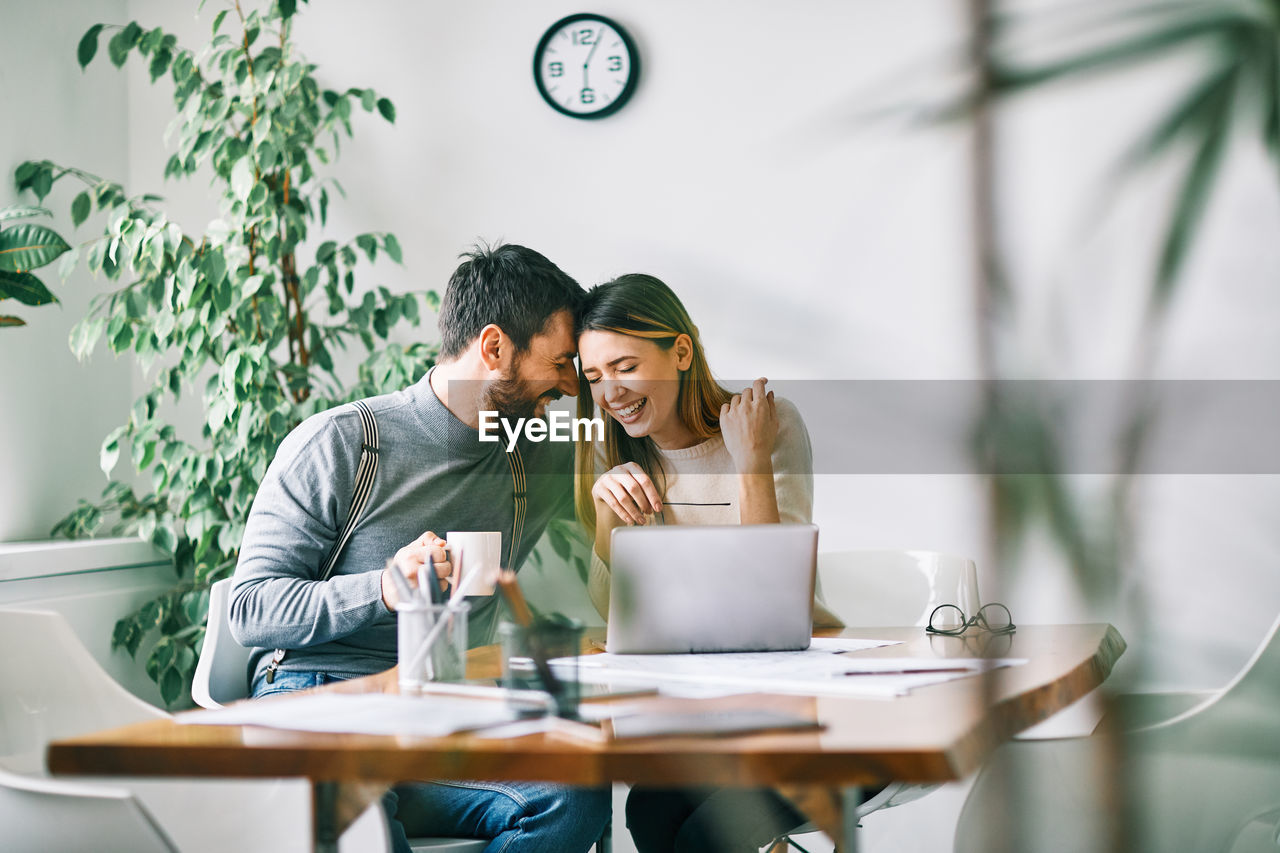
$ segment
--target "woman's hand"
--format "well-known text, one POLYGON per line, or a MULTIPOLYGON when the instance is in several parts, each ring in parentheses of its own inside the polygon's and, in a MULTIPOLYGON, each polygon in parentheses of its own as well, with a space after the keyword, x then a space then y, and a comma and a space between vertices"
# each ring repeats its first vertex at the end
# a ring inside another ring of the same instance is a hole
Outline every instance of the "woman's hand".
POLYGON ((661 498, 655 485, 639 464, 632 462, 626 462, 603 473, 592 487, 592 496, 597 505, 597 514, 603 504, 625 523, 641 525, 646 524, 646 515, 661 512, 661 498))
POLYGON ((734 395, 730 402, 723 405, 720 414, 720 427, 725 444, 740 474, 757 474, 772 473, 772 456, 778 432, 778 420, 772 391, 765 392, 766 378, 760 377, 740 394, 734 395))

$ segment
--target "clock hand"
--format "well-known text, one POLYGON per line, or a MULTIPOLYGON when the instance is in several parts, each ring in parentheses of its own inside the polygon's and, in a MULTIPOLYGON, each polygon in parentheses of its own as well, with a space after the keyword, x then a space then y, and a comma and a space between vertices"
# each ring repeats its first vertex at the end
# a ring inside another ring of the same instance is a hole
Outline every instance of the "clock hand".
POLYGON ((597 31, 595 39, 584 63, 584 88, 588 87, 587 78, 589 65, 600 42, 604 28, 603 26, 597 31))

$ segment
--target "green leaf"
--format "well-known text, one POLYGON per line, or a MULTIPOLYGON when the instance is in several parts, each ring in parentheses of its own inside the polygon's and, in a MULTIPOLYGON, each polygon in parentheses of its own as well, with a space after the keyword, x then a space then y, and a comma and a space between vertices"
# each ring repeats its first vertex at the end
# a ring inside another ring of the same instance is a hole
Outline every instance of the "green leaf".
POLYGON ((167 72, 172 59, 172 55, 168 50, 160 49, 155 52, 152 58, 149 68, 150 79, 153 83, 167 72))
POLYGON ((247 158, 241 158, 235 163, 230 176, 231 188, 237 198, 243 200, 247 199, 255 182, 252 162, 247 158))
POLYGON ((215 16, 212 26, 212 35, 216 35, 225 18, 230 10, 228 9, 224 9, 215 16))
POLYGON ((1135 170, 1167 151, 1179 135, 1196 133, 1198 127, 1216 120, 1220 112, 1223 98, 1229 96, 1238 76, 1238 62, 1228 58, 1224 63, 1187 92, 1183 99, 1134 145, 1123 156, 1120 166, 1122 171, 1135 170))
POLYGON ((73 223, 77 227, 86 220, 91 210, 91 201, 87 191, 83 191, 76 196, 73 202, 71 210, 73 223))
POLYGON ((72 352, 78 360, 83 361, 90 353, 101 337, 106 327, 106 320, 101 317, 87 317, 74 326, 70 335, 69 344, 72 352))
POLYGON ((262 285, 264 280, 264 276, 260 274, 256 274, 247 278, 243 283, 241 299, 249 299, 257 294, 262 285))
POLYGON ((384 248, 393 261, 398 264, 402 263, 402 251, 399 243, 396 237, 392 234, 387 234, 384 239, 384 248))
POLYGON ((129 50, 132 48, 133 44, 128 37, 126 29, 122 29, 115 34, 110 40, 108 46, 108 55, 110 60, 117 68, 121 68, 127 60, 129 50))
POLYGON ((296 11, 296 0, 279 0, 278 5, 281 18, 286 20, 294 15, 296 11))
POLYGON ((36 171, 41 168, 41 163, 34 161, 25 161, 16 168, 14 177, 19 190, 26 188, 36 171))
POLYGON ((177 548, 177 537, 171 527, 166 524, 159 524, 156 528, 152 537, 152 542, 166 551, 171 554, 175 552, 177 548))
POLYGON ((1202 139, 1185 177, 1162 249, 1152 301, 1156 309, 1163 309, 1167 304, 1194 239, 1210 195, 1230 130, 1229 118, 1235 86, 1226 85, 1221 88, 1204 125, 1202 139))
POLYGON ((65 282, 75 270, 79 263, 80 257, 80 249, 73 247, 64 255, 58 267, 58 273, 61 279, 65 282))
POLYGON ((24 326, 26 325, 25 321, 17 317, 9 315, 0 315, 0 327, 11 327, 24 326))
POLYGON ((0 271, 21 272, 41 267, 51 262, 68 250, 69 246, 57 233, 46 227, 34 224, 22 224, 0 232, 0 271))
POLYGON ((377 102, 377 108, 380 114, 389 122, 394 124, 396 117, 396 111, 392 102, 386 98, 380 98, 377 102))
POLYGON ((371 89, 366 89, 360 94, 362 106, 365 111, 370 112, 376 107, 376 93, 371 89))
POLYGON ((88 29, 82 37, 77 47, 77 60, 83 70, 93 59, 97 51, 99 34, 103 28, 103 24, 95 24, 88 29))
POLYGON ((104 441, 100 451, 100 468, 108 478, 118 461, 120 450, 119 440, 125 431, 125 427, 117 427, 104 441))
POLYGON ((169 667, 163 671, 159 683, 162 698, 166 705, 171 705, 183 695, 186 683, 184 674, 175 667, 169 667))
POLYGON ((0 270, 0 299, 13 298, 24 304, 36 306, 59 301, 36 276, 29 273, 11 273, 0 270))
POLYGON ((210 286, 216 287, 224 280, 226 272, 226 261, 221 251, 209 251, 200 265, 210 286))
POLYGON ((1023 90, 1057 80, 1101 72, 1112 68, 1128 66, 1157 57, 1171 49, 1194 41, 1207 41, 1218 36, 1224 31, 1240 25, 1243 19, 1239 11, 1223 10, 1211 16, 1182 21, 1151 31, 1143 31, 1134 37, 1107 44, 1061 60, 1034 67, 1017 68, 1003 67, 997 69, 992 82, 993 89, 999 93, 1023 90))
POLYGON ((36 206, 15 206, 0 208, 0 222, 40 216, 52 216, 52 212, 45 208, 36 206))
POLYGON ((51 170, 47 167, 41 167, 37 169, 31 181, 31 188, 39 200, 43 200, 49 193, 52 187, 53 179, 51 170))
POLYGON ((253 184, 252 188, 248 196, 247 203, 250 210, 256 211, 266 203, 268 190, 265 182, 260 181, 253 184))

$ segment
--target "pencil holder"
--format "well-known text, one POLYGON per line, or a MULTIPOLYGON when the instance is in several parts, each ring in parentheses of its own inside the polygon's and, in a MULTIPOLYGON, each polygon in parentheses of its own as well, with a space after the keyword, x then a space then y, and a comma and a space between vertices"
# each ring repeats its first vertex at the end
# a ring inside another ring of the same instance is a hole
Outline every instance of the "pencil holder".
POLYGON ((500 627, 502 658, 503 686, 513 689, 529 689, 545 691, 554 698, 557 717, 576 718, 580 694, 577 672, 577 657, 581 652, 583 625, 573 620, 539 620, 527 628, 505 621, 500 627))
POLYGON ((401 690, 420 689, 427 681, 461 681, 465 679, 467 640, 467 622, 469 603, 463 602, 453 605, 406 601, 397 606, 398 673, 401 690))

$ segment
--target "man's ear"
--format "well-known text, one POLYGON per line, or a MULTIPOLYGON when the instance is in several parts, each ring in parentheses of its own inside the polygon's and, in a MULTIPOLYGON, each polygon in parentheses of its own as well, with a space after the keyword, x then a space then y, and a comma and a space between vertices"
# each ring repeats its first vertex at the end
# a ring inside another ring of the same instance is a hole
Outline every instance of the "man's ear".
POLYGON ((478 337, 478 349, 482 363, 489 370, 498 371, 502 368, 503 359, 510 347, 510 342, 497 324, 489 324, 482 329, 478 337))
POLYGON ((677 360, 676 365, 679 370, 683 371, 689 369, 692 361, 693 349, 693 344, 689 334, 679 334, 673 345, 677 360))

